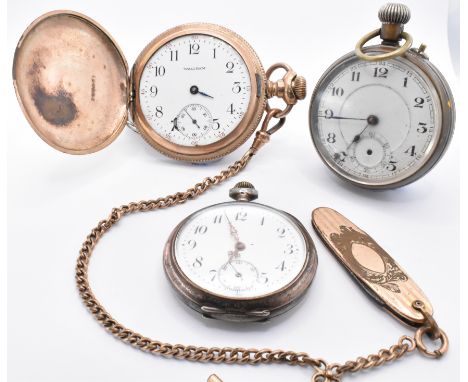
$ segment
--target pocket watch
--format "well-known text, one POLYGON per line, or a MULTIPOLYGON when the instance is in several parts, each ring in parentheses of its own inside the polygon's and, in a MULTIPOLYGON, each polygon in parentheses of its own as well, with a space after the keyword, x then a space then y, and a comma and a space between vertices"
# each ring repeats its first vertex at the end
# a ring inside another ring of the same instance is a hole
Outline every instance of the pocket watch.
POLYGON ((129 74, 126 59, 115 41, 98 23, 86 16, 72 11, 54 11, 41 16, 29 26, 19 41, 14 57, 13 80, 19 102, 28 121, 41 138, 54 148, 70 154, 86 154, 100 150, 112 142, 129 122, 154 149, 172 158, 193 162, 213 160, 232 152, 250 137, 259 123, 264 111, 271 111, 266 99, 275 96, 283 98, 287 105, 284 111, 277 111, 274 116, 280 118, 286 115, 297 100, 305 98, 306 86, 305 79, 298 75, 286 64, 275 64, 266 73, 252 47, 237 34, 221 26, 204 23, 195 23, 178 26, 159 35, 142 50, 129 74), (286 75, 276 83, 268 78, 277 69, 286 70, 286 75))
POLYGON ((314 144, 323 162, 338 176, 358 186, 375 189, 393 188, 406 185, 417 180, 429 172, 442 157, 448 146, 454 130, 455 118, 454 102, 449 86, 441 73, 429 60, 425 52, 426 45, 422 44, 419 49, 409 49, 412 43, 412 37, 402 30, 410 18, 410 9, 404 5, 390 3, 383 6, 378 14, 382 27, 361 38, 354 51, 340 58, 328 68, 317 84, 312 97, 309 114, 310 130, 314 144), (382 39, 382 44, 363 48, 364 43, 377 36, 382 39), (403 38, 405 42, 401 47, 399 43, 403 38))
POLYGON ((230 195, 235 201, 213 205, 202 209, 188 216, 173 230, 165 247, 164 256, 164 267, 167 277, 178 294, 188 306, 207 317, 232 321, 263 321, 285 312, 297 304, 304 295, 313 280, 317 266, 317 257, 314 244, 307 231, 297 219, 287 213, 265 205, 251 202, 259 196, 256 189, 249 182, 240 182, 230 190, 230 195))

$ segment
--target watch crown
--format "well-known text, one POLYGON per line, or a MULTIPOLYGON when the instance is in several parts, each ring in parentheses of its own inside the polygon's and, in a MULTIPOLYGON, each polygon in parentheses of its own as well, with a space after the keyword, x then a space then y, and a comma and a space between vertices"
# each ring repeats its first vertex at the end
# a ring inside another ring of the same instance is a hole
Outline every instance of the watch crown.
POLYGON ((306 79, 302 76, 297 75, 293 82, 293 91, 295 95, 298 100, 301 100, 305 99, 306 95, 306 79))
POLYGON ((410 9, 406 5, 399 3, 387 3, 380 8, 378 15, 380 21, 385 24, 406 24, 410 20, 411 14, 410 9))
POLYGON ((236 184, 229 192, 230 197, 237 201, 250 201, 254 200, 258 198, 258 192, 250 182, 242 181, 236 184))
POLYGON ((255 189, 254 185, 252 183, 245 181, 240 181, 242 182, 238 182, 234 187, 235 188, 248 188, 255 189))

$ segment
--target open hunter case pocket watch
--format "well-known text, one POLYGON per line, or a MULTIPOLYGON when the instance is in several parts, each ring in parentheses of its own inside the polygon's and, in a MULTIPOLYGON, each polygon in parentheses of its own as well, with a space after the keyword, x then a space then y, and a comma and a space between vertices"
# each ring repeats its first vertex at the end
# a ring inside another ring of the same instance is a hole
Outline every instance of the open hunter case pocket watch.
POLYGON ((410 18, 410 10, 405 5, 389 3, 381 8, 378 15, 383 26, 363 37, 358 43, 355 51, 343 56, 330 66, 316 85, 310 104, 310 130, 314 144, 321 159, 336 175, 353 184, 372 189, 382 189, 400 187, 415 181, 430 171, 446 151, 454 130, 455 120, 454 102, 449 86, 441 73, 429 60, 423 43, 418 49, 411 48, 412 37, 402 30, 410 18), (382 40, 381 44, 362 48, 366 42, 379 35, 382 40), (402 38, 406 42, 400 46, 402 38))
MULTIPOLYGON (((266 119, 285 117, 297 100, 305 98, 306 88, 305 78, 298 76, 287 64, 275 64, 265 73, 257 55, 246 41, 230 30, 213 24, 195 23, 178 26, 158 36, 141 52, 129 75, 127 62, 117 44, 103 28, 87 16, 71 11, 54 11, 41 16, 31 24, 20 39, 14 57, 13 76, 16 93, 26 118, 40 137, 55 149, 72 154, 85 154, 97 151, 111 143, 129 122, 152 147, 171 158, 192 162, 214 160, 230 153, 243 143, 253 134, 264 112, 268 113, 266 119), (271 109, 266 99, 277 95, 286 102, 285 110, 271 109), (285 71, 284 77, 275 83, 268 78, 277 68, 285 71)), ((263 133, 256 148, 268 139, 263 133)))

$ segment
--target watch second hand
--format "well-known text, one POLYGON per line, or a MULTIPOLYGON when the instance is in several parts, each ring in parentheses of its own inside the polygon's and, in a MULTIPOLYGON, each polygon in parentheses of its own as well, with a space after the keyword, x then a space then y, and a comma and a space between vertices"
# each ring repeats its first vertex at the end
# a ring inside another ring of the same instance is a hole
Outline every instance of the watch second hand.
POLYGON ((228 263, 229 264, 235 272, 236 277, 238 277, 242 278, 242 274, 236 269, 232 263, 232 259, 238 255, 237 250, 235 251, 230 251, 229 254, 229 259, 227 263, 226 263, 224 268, 224 270, 228 263))
POLYGON ((193 124, 195 124, 198 128, 199 130, 200 128, 200 127, 197 122, 198 121, 194 119, 189 113, 187 109, 185 109, 186 114, 191 118, 193 124))

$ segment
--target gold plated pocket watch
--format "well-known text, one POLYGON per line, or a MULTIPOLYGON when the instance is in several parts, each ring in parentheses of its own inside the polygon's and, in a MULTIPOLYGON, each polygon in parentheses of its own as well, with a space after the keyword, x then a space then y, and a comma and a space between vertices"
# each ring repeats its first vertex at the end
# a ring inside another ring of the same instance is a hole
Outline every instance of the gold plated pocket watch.
POLYGON ((312 239, 302 224, 290 214, 265 205, 252 202, 258 195, 257 190, 249 182, 240 182, 230 191, 230 195, 235 201, 213 205, 202 209, 185 218, 174 230, 171 234, 164 251, 164 268, 169 280, 179 295, 188 306, 208 317, 232 321, 263 321, 285 312, 297 304, 310 286, 317 268, 317 255, 312 239))
POLYGON ((272 113, 270 117, 283 118, 298 100, 305 97, 306 87, 305 78, 298 76, 287 64, 275 64, 266 73, 255 52, 245 40, 235 33, 223 27, 211 24, 195 23, 178 26, 163 33, 150 42, 138 57, 130 73, 124 56, 116 43, 102 27, 89 17, 70 11, 54 11, 41 16, 31 24, 20 39, 14 56, 13 75, 15 89, 24 113, 31 125, 41 138, 54 148, 70 154, 85 154, 97 151, 111 143, 129 122, 150 145, 163 154, 176 159, 194 162, 212 160, 228 154, 245 142, 254 132, 265 110, 271 112, 266 99, 279 95, 286 103, 286 108, 272 113), (277 68, 287 71, 281 80, 272 83, 268 78, 277 68))
POLYGON ((358 43, 355 51, 340 58, 327 69, 316 86, 311 100, 309 117, 312 139, 321 159, 339 177, 358 186, 375 189, 395 188, 415 181, 428 173, 441 158, 448 146, 454 130, 455 118, 454 101, 449 87, 443 76, 429 60, 423 43, 418 49, 411 49, 412 37, 402 30, 410 18, 410 10, 405 5, 389 3, 383 6, 378 14, 383 26, 363 37, 358 43), (379 35, 382 40, 381 44, 362 48, 366 42, 379 35), (405 45, 398 45, 403 38, 405 45))

